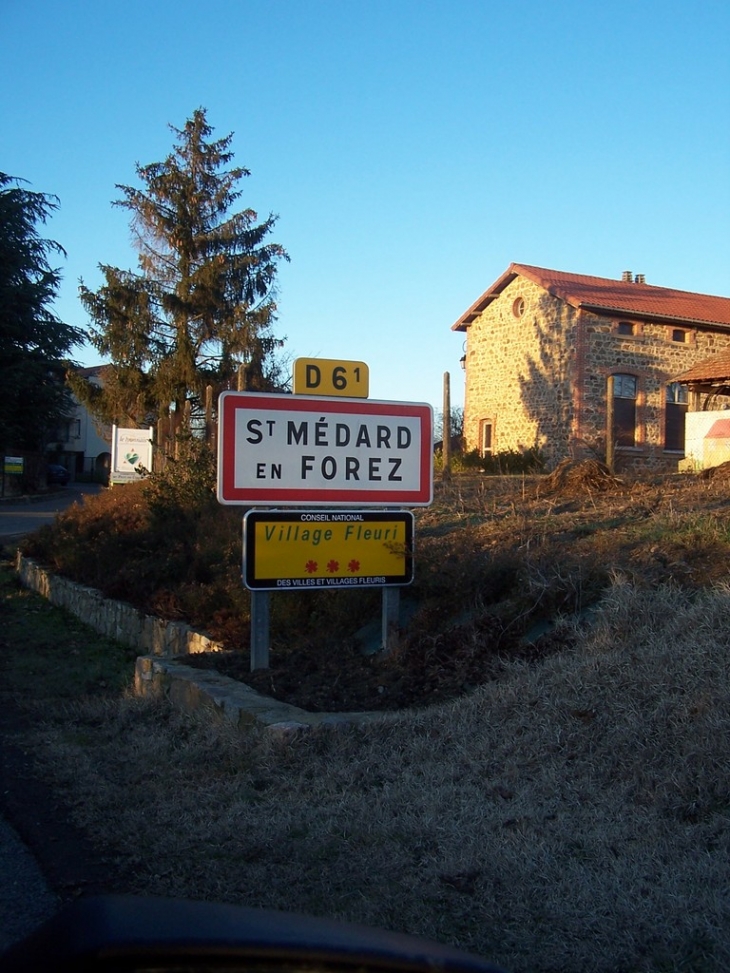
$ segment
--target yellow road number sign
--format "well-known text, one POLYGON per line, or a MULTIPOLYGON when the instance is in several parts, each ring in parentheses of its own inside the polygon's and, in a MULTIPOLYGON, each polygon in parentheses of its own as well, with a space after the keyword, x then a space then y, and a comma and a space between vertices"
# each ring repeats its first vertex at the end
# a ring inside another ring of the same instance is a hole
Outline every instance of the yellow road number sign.
POLYGON ((331 396, 345 396, 357 398, 367 398, 369 393, 369 369, 365 363, 357 361, 345 361, 314 358, 296 358, 293 367, 293 394, 305 394, 331 396))
POLYGON ((338 587, 367 587, 411 584, 413 577, 413 514, 408 511, 249 511, 244 518, 244 584, 252 590, 307 590, 338 587))

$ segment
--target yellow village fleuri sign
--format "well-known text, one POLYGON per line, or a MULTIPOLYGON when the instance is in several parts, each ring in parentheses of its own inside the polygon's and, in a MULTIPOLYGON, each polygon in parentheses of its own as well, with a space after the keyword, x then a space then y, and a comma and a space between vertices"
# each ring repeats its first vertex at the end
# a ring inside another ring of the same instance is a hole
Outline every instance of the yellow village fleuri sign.
POLYGON ((332 511, 249 511, 244 518, 243 539, 244 561, 244 582, 251 590, 310 590, 320 588, 407 585, 413 580, 413 514, 408 511, 336 510, 332 511))

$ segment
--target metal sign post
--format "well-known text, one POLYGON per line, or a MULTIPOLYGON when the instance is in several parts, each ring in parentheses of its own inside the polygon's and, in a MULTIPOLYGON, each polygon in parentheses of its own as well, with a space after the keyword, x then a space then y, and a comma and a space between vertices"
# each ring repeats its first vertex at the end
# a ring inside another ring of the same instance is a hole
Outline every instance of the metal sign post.
POLYGON ((386 653, 391 651, 397 646, 399 633, 400 589, 395 587, 384 587, 382 591, 382 650, 386 653))
POLYGON ((399 632, 399 586, 408 585, 413 579, 413 549, 414 515, 409 511, 337 510, 325 511, 318 509, 305 511, 248 511, 243 520, 243 581, 251 593, 251 670, 269 667, 269 592, 274 591, 306 591, 342 588, 378 587, 382 589, 382 649, 388 651, 396 646, 399 632))
POLYGON ((294 395, 223 391, 218 402, 218 501, 223 504, 314 509, 249 511, 244 518, 243 581, 251 592, 251 670, 269 666, 269 592, 352 587, 382 587, 382 650, 395 648, 399 627, 399 588, 413 579, 413 514, 398 507, 429 506, 433 498, 433 410, 429 404, 367 400, 369 376, 365 363, 325 359, 299 359, 295 362, 294 395))
POLYGON ((251 593, 251 642, 250 665, 251 671, 269 667, 270 631, 270 596, 269 591, 258 590, 251 593))

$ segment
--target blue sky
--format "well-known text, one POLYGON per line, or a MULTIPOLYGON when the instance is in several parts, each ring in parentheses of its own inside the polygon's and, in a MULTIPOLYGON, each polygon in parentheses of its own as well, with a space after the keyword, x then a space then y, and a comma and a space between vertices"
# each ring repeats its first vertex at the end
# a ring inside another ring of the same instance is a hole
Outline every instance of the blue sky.
MULTIPOLYGON (((277 334, 286 337, 286 355, 362 360, 369 365, 371 398, 429 402, 441 410, 443 372, 451 372, 452 404, 462 404, 462 336, 449 327, 513 260, 566 271, 618 278, 628 268, 659 285, 730 296, 730 7, 725 0, 633 2, 442 0, 210 0, 0 0, 0 170, 28 180, 34 190, 58 195, 62 206, 43 232, 68 250, 56 313, 82 328, 88 323, 77 297, 78 278, 92 288, 102 283, 98 263, 135 268, 126 211, 112 208, 117 183, 135 185, 135 165, 163 160, 174 145, 168 123, 181 129, 196 107, 205 107, 217 137, 234 132, 235 163, 251 169, 241 203, 264 215, 280 214, 273 238, 288 250, 292 262, 281 269, 277 334)), ((76 355, 86 365, 100 360, 88 347, 76 355)))

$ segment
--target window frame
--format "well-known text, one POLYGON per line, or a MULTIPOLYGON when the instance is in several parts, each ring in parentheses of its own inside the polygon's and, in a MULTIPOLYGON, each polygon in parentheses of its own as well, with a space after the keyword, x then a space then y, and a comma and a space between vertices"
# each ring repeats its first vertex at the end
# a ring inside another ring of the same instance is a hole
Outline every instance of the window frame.
POLYGON ((664 408, 664 424, 663 447, 665 451, 685 453, 685 417, 688 410, 689 400, 689 390, 687 386, 677 382, 673 382, 666 385, 664 408))
POLYGON ((613 416, 613 439, 616 449, 636 449, 640 444, 639 411, 640 385, 638 376, 629 372, 618 372, 611 374, 613 398, 612 408, 613 416))
POLYGON ((494 456, 494 419, 485 418, 480 420, 479 427, 479 454, 482 458, 494 456), (487 437, 489 441, 487 445, 485 441, 487 437))

